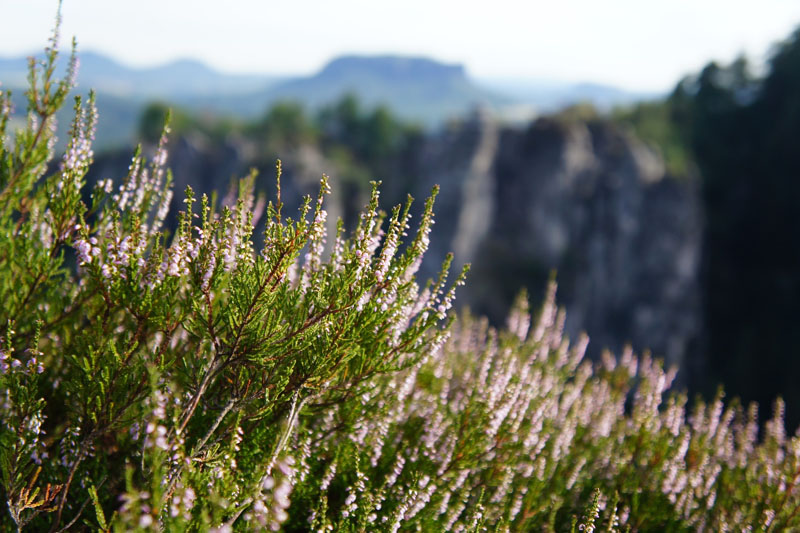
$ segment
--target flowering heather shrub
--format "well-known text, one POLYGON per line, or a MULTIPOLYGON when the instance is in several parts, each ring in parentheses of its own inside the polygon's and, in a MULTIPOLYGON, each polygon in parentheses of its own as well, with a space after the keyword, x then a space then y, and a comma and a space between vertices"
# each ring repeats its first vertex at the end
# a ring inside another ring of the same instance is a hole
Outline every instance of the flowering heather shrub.
POLYGON ((520 299, 503 331, 491 330, 485 321, 462 316, 442 349, 432 353, 422 364, 376 381, 376 387, 348 404, 340 404, 304 426, 295 436, 295 460, 304 476, 293 492, 298 526, 307 515, 315 528, 328 530, 519 531, 587 531, 778 531, 800 526, 800 497, 795 486, 800 478, 800 439, 785 437, 780 402, 761 442, 757 441, 757 411, 724 406, 721 397, 709 405, 699 403, 687 414, 685 395, 666 393, 674 376, 648 357, 636 358, 628 350, 618 360, 607 353, 596 366, 583 358, 587 338, 571 346, 562 334, 564 315, 556 310, 554 284, 536 321, 528 314, 524 298, 520 299))
MULTIPOLYGON (((68 80, 53 82, 56 35, 42 65, 32 63, 27 128, 17 134, 12 147, 5 138, 0 153, 0 365, 0 465, 2 469, 3 529, 57 530, 72 527, 159 528, 179 531, 234 523, 243 511, 254 528, 283 523, 294 483, 291 450, 286 448, 301 416, 363 395, 377 375, 413 366, 431 347, 442 343, 447 330, 441 326, 463 272, 450 288, 446 284, 448 260, 438 281, 420 290, 413 276, 428 245, 433 199, 427 202, 416 235, 401 247, 410 225, 410 201, 387 216, 378 212, 377 186, 352 238, 345 239, 340 224, 329 259, 324 258, 327 180, 323 177, 318 198, 307 198, 296 220, 283 216, 280 197, 266 208, 265 247, 256 254, 250 238, 254 222, 253 176, 242 181, 237 206, 218 211, 205 196, 197 202, 191 190, 186 191, 185 207, 173 236, 161 231, 170 197, 166 157, 166 131, 150 164, 136 152, 126 179, 116 190, 109 180, 96 185, 86 206, 80 197, 89 163, 96 114, 93 99, 76 100, 71 140, 61 162, 52 167, 54 114, 71 90, 75 61, 68 80)), ((9 95, 1 92, 3 129, 9 118, 9 95)))
POLYGON ((92 98, 76 100, 71 139, 63 159, 53 164, 54 114, 71 89, 77 62, 64 81, 53 80, 56 34, 42 64, 32 64, 27 127, 8 140, 9 94, 0 92, 0 450, 0 530, 331 531, 779 531, 800 527, 800 439, 785 436, 780 402, 759 441, 756 407, 723 406, 722 397, 687 411, 685 395, 666 393, 674 376, 648 357, 606 355, 599 364, 584 360, 585 338, 571 346, 562 334, 563 316, 554 306, 555 286, 535 319, 522 297, 501 332, 467 315, 456 321, 446 315, 464 272, 447 286, 448 260, 439 279, 420 288, 415 279, 433 221, 431 198, 410 240, 409 205, 380 214, 377 187, 351 239, 345 239, 341 223, 326 255, 325 177, 318 198, 306 200, 296 219, 284 217, 280 196, 266 207, 265 247, 256 252, 250 237, 257 213, 252 176, 242 181, 237 205, 222 209, 186 190, 186 207, 172 236, 162 229, 170 198, 165 133, 150 164, 137 150, 122 185, 107 180, 84 192, 96 115, 92 98))

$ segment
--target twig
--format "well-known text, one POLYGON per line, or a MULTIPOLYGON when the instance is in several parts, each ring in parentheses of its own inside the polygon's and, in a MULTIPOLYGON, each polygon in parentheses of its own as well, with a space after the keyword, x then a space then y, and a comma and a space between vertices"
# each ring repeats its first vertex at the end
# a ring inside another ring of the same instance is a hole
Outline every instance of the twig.
MULTIPOLYGON (((75 517, 68 523, 62 528, 55 533, 61 533, 69 530, 75 523, 80 517, 86 507, 91 500, 91 497, 86 499, 79 509, 75 517)), ((107 480, 107 475, 100 483, 97 487, 98 489, 103 486, 107 480)))
POLYGON ((50 533, 54 533, 60 521, 72 481, 79 465, 82 461, 87 450, 93 440, 94 435, 90 433, 85 439, 70 470, 67 481, 63 489, 61 500, 59 504, 55 519, 52 526, 51 525, 50 533))
POLYGON ((211 427, 200 441, 194 448, 191 455, 194 456, 202 449, 208 440, 218 427, 224 418, 231 410, 234 406, 236 402, 236 398, 232 397, 225 406, 221 413, 217 417, 211 427))
MULTIPOLYGON (((314 395, 311 395, 304 398, 298 403, 299 390, 293 394, 292 407, 287 420, 287 427, 276 448, 269 460, 266 472, 260 479, 258 484, 259 490, 266 478, 271 475, 272 469, 275 462, 280 453, 288 442, 292 434, 300 412, 305 405, 314 395)), ((245 499, 240 505, 234 514, 224 525, 230 528, 244 511, 254 500, 252 496, 245 499)))
POLYGON ((215 361, 206 373, 200 385, 194 395, 191 402, 184 415, 181 423, 177 430, 177 434, 180 435, 183 431, 191 418, 207 388, 210 384, 220 366, 218 359, 215 356, 215 361))
MULTIPOLYGON (((189 406, 183 415, 181 423, 177 430, 178 436, 182 433, 192 416, 198 405, 200 400, 213 379, 216 375, 217 371, 226 365, 220 363, 220 355, 217 351, 211 366, 204 376, 199 388, 194 395, 189 406)), ((230 354, 226 357, 229 361, 236 355, 241 337, 245 327, 250 320, 254 309, 259 299, 277 271, 280 261, 267 276, 265 280, 260 285, 255 295, 249 305, 242 322, 238 329, 230 354)), ((285 250, 281 255, 281 259, 286 253, 285 250)))
MULTIPOLYGON (((229 413, 236 403, 236 398, 231 398, 216 419, 211 427, 202 438, 194 447, 189 457, 194 458, 199 454, 207 442, 217 429, 224 418, 229 413)), ((170 483, 164 494, 171 495, 172 491, 180 473, 183 468, 183 463, 181 462, 173 468, 169 475, 170 483)))

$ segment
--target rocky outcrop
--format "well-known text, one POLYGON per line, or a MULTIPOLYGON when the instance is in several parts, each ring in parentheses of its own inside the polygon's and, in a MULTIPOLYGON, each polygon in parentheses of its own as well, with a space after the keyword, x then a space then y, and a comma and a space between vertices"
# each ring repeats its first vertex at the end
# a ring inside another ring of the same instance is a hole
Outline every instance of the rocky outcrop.
POLYGON ((479 115, 433 139, 419 161, 423 187, 434 182, 442 183, 443 197, 437 209, 438 220, 426 273, 430 275, 448 250, 456 252, 456 262, 472 262, 473 270, 459 301, 500 323, 521 286, 529 289, 537 302, 551 274, 555 271, 559 285, 559 301, 567 310, 566 330, 573 337, 585 330, 591 338, 590 353, 595 356, 606 347, 618 353, 627 343, 640 352, 648 349, 671 364, 685 366, 687 356, 694 357, 701 337, 700 270, 702 227, 702 211, 696 180, 667 176, 659 154, 610 123, 599 121, 590 123, 540 119, 525 129, 500 128, 484 115, 479 115))

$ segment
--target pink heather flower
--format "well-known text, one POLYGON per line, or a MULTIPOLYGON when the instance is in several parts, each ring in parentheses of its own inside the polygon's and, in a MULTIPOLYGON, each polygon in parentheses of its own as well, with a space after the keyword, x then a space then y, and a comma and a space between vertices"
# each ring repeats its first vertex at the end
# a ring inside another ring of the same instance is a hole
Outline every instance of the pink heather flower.
POLYGON ((179 261, 178 254, 174 254, 170 261, 169 266, 167 270, 167 274, 171 276, 175 277, 179 276, 180 272, 179 261))
MULTIPOLYGON (((6 116, 10 115, 12 111, 12 107, 10 101, 5 99, 3 99, 1 103, 2 103, 2 107, 0 107, 0 116, 6 116)), ((0 91, 0 94, 2 94, 2 91, 0 91)))
MULTIPOLYGON (((94 105, 90 104, 89 108, 81 108, 78 113, 75 119, 75 128, 77 131, 77 135, 71 139, 62 161, 62 170, 83 174, 93 158, 93 152, 91 146, 94 138, 97 119, 97 111, 94 105)), ((79 181, 76 185, 80 185, 79 181)))
POLYGON ((226 272, 234 270, 237 262, 239 239, 238 232, 234 227, 231 232, 231 236, 229 238, 228 245, 223 253, 223 261, 226 272))
POLYGON ((318 270, 326 241, 326 228, 325 223, 327 219, 327 212, 323 209, 319 209, 316 214, 315 218, 310 230, 308 252, 305 256, 304 273, 304 282, 307 281, 306 274, 312 271, 318 270))
POLYGON ((336 462, 332 462, 329 466, 326 473, 322 479, 320 485, 320 490, 325 492, 328 488, 335 475, 337 470, 337 466, 336 462))
POLYGON ((182 499, 182 503, 186 509, 191 509, 193 506, 196 499, 196 495, 191 487, 187 487, 184 492, 182 499))
POLYGON ((80 59, 77 54, 73 54, 70 59, 67 74, 67 85, 71 88, 75 88, 77 85, 77 78, 78 72, 80 68, 80 59))
POLYGON ((172 189, 167 189, 161 197, 161 198, 154 222, 154 231, 160 229, 169 211, 171 199, 172 199, 173 193, 172 189))
POLYGON ((292 486, 288 483, 284 482, 275 489, 273 493, 273 497, 277 505, 283 508, 287 508, 290 504, 289 500, 289 496, 292 490, 292 486))
POLYGON ((37 357, 33 357, 29 360, 27 365, 29 369, 37 371, 35 372, 39 374, 40 374, 44 372, 44 368, 41 362, 37 360, 37 357))
POLYGON ((91 252, 92 248, 91 244, 86 241, 81 239, 75 242, 75 248, 78 254, 81 263, 90 263, 92 259, 91 252))
POLYGON ((111 193, 113 189, 113 181, 110 179, 106 179, 104 180, 99 180, 97 186, 107 194, 111 193))
POLYGON ((162 167, 166 164, 168 153, 166 149, 166 138, 164 135, 160 140, 158 149, 153 159, 153 164, 158 167, 162 167))
POLYGON ((209 251, 209 255, 208 264, 203 275, 201 287, 204 291, 208 290, 212 276, 216 267, 217 261, 217 245, 216 240, 212 240, 209 251))

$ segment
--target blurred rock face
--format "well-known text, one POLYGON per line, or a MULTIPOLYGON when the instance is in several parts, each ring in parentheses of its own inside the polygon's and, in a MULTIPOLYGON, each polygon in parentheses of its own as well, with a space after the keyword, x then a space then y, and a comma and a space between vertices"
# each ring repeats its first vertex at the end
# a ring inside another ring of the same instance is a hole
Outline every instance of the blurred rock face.
MULTIPOLYGON (((525 130, 500 129, 487 118, 478 116, 458 129, 431 141, 419 167, 424 183, 441 183, 444 197, 438 206, 431 256, 440 260, 448 250, 457 251, 456 261, 474 263, 468 283, 460 295, 460 303, 501 322, 520 286, 530 289, 534 302, 539 301, 550 272, 557 271, 560 303, 567 308, 566 328, 571 338, 585 330, 591 338, 590 351, 595 357, 606 347, 618 353, 629 342, 638 352, 648 349, 671 364, 684 365, 687 354, 696 352, 702 325, 699 284, 702 226, 702 210, 696 183, 666 176, 660 156, 607 122, 563 122, 550 119, 537 120, 525 130)), ((435 265, 433 259, 428 265, 430 275, 435 265)))
MULTIPOLYGON (((654 355, 687 370, 680 374, 685 378, 697 362, 686 355, 697 354, 702 325, 699 283, 702 225, 701 203, 695 181, 666 176, 660 156, 610 123, 540 119, 525 129, 503 128, 486 114, 477 113, 470 119, 424 138, 410 160, 395 164, 396 175, 382 176, 385 207, 402 201, 410 191, 418 209, 434 184, 441 186, 430 250, 420 275, 434 277, 447 252, 455 252, 456 267, 470 261, 473 269, 456 302, 500 324, 521 287, 529 288, 533 304, 539 303, 551 272, 556 270, 560 302, 567 310, 566 330, 572 339, 584 330, 591 336, 590 353, 595 357, 606 347, 617 353, 629 342, 638 353, 650 348, 654 355)), ((231 137, 219 143, 194 134, 171 142, 170 162, 175 178, 174 212, 182 208, 183 189, 189 184, 197 191, 219 190, 222 199, 232 178, 246 175, 251 166, 262 170, 258 183, 274 197, 274 159, 265 156, 248 139, 231 137)), ((337 168, 317 147, 301 146, 279 154, 283 161, 283 199, 287 210, 299 207, 302 194, 315 195, 322 172, 331 175, 333 190, 327 206, 333 234, 336 217, 342 216, 351 227, 355 222, 353 212, 365 202, 337 180, 337 168)), ((125 175, 128 159, 111 155, 99 158, 93 171, 96 179, 125 175)))

